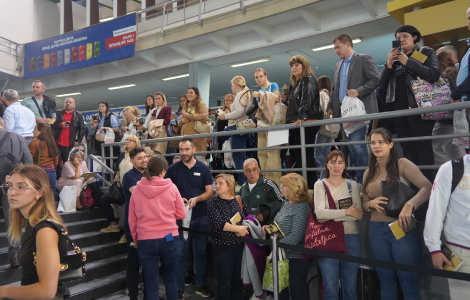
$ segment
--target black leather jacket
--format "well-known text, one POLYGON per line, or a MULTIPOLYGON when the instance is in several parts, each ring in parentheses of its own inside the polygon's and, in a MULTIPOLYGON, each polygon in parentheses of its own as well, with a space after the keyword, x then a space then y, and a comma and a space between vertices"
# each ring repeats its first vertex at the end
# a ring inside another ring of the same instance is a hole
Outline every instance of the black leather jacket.
POLYGON ((289 98, 289 104, 287 112, 287 122, 301 120, 305 121, 310 120, 318 120, 323 119, 323 113, 320 106, 320 101, 319 90, 317 80, 314 76, 310 75, 298 81, 291 90, 289 98))
MULTIPOLYGON (((424 80, 430 83, 434 83, 438 81, 440 77, 440 65, 434 50, 428 47, 422 47, 421 53, 427 56, 427 58, 423 64, 410 56, 405 67, 406 71, 406 78, 408 102, 410 108, 418 108, 411 86, 411 81, 415 80, 419 77, 424 80)), ((379 88, 387 92, 386 99, 387 103, 395 102, 396 82, 395 74, 394 70, 397 64, 394 64, 392 69, 385 67, 380 76, 379 83, 379 88)), ((421 50, 419 46, 415 45, 413 52, 421 50)))

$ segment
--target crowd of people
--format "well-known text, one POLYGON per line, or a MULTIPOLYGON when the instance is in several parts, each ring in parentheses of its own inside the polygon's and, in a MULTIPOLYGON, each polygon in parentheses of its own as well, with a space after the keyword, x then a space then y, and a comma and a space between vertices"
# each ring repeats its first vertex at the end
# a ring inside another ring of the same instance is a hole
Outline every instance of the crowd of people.
MULTIPOLYGON (((278 150, 261 150, 256 157, 247 157, 247 152, 232 152, 231 167, 240 170, 236 179, 222 170, 213 178, 205 156, 197 152, 220 148, 229 141, 231 149, 246 149, 253 136, 236 131, 227 138, 207 139, 190 136, 213 131, 231 131, 289 123, 298 126, 326 118, 340 118, 345 97, 360 98, 367 114, 380 112, 379 106, 396 110, 418 108, 411 84, 417 77, 433 84, 441 78, 447 79, 452 92, 450 102, 465 101, 470 93, 469 46, 457 67, 455 50, 450 45, 440 48, 437 55, 432 48, 418 46, 422 36, 415 27, 407 25, 397 29, 395 36, 401 47, 391 49, 384 70, 379 74, 372 56, 354 52, 352 39, 346 34, 338 35, 332 43, 339 58, 333 82, 325 75, 317 78, 306 58, 299 55, 290 58, 291 86, 281 94, 278 84, 267 81, 267 72, 259 67, 253 74, 260 91, 250 91, 243 76, 235 76, 231 81, 232 93, 226 96, 213 127, 207 109, 197 87, 191 87, 180 98, 180 109, 174 114, 168 105, 164 93, 146 96, 146 119, 140 118, 140 111, 132 107, 123 109, 125 123, 122 127, 106 101, 99 102, 99 115, 95 117, 87 135, 82 114, 76 110, 74 98, 66 98, 63 109, 55 110, 55 101, 45 94, 45 85, 38 80, 33 83, 33 96, 19 103, 17 91, 7 90, 1 94, 6 109, 0 122, 2 204, 9 227, 11 267, 22 267, 22 287, 0 286, 0 298, 26 299, 64 297, 69 290, 58 281, 60 257, 67 253, 62 240, 48 220, 66 230, 54 204, 54 192, 66 186, 76 186, 76 209, 82 210, 81 194, 84 185, 95 182, 94 176, 81 176, 88 171, 81 143, 88 138, 93 150, 101 154, 102 143, 113 141, 125 142, 125 147, 114 152, 119 158, 113 167, 116 181, 121 184, 125 200, 122 216, 124 235, 120 240, 128 245, 127 280, 129 297, 137 300, 139 268, 142 264, 146 299, 159 299, 159 267, 168 300, 184 299, 184 287, 192 284, 191 270, 195 271, 196 293, 205 297, 212 296, 206 282, 208 236, 191 231, 209 231, 214 234, 210 241, 217 278, 217 299, 243 299, 244 286, 251 285, 252 299, 273 297, 262 284, 269 248, 232 238, 266 239, 275 233, 283 245, 304 246, 309 228, 309 214, 314 213, 315 223, 336 222, 344 235, 341 252, 351 256, 362 257, 358 223, 366 213, 371 213, 368 241, 374 259, 417 266, 421 265, 423 244, 419 231, 415 230, 397 239, 390 225, 396 221, 402 230, 425 219, 424 240, 436 268, 453 265, 442 252, 441 233, 445 235, 445 243, 465 264, 459 271, 470 273, 470 232, 467 225, 470 206, 467 200, 470 157, 463 148, 446 139, 399 143, 404 153, 401 158, 390 129, 374 121, 347 135, 341 123, 339 140, 360 141, 370 140, 370 151, 364 143, 349 146, 306 148, 311 154, 303 162, 300 147, 289 150, 292 167, 320 165, 324 170, 318 179, 316 171, 307 171, 307 179, 296 173, 262 172, 267 169, 281 169, 283 152, 278 150), (386 210, 391 199, 383 196, 385 190, 396 190, 403 185, 415 188, 415 193, 393 214, 386 210), (174 146, 167 142, 146 143, 145 139, 162 138, 177 135, 186 136, 174 146), (433 170, 420 170, 417 165, 431 165, 443 163, 436 175, 433 170), (346 166, 367 167, 351 177, 346 166), (257 110, 247 114, 253 100, 257 99, 257 110), (160 154, 179 152, 171 161, 160 154), (138 131, 146 133, 140 140, 138 131)), ((340 283, 343 299, 357 299, 356 283, 359 264, 327 258, 317 258, 327 299, 339 299, 340 283)), ((299 250, 285 249, 288 262, 288 287, 280 290, 280 299, 310 299, 307 277, 313 258, 305 256, 299 250)), ((401 285, 405 299, 420 299, 419 274, 376 267, 380 282, 382 299, 397 299, 397 282, 401 285)), ((449 121, 432 121, 417 115, 396 118, 392 127, 398 138, 449 134, 449 121)), ((305 144, 324 143, 333 141, 331 128, 309 126, 305 128, 305 144)), ((470 289, 469 282, 449 279, 451 299, 463 299, 470 289)), ((105 199, 100 203, 110 225, 101 232, 120 232, 112 207, 105 199)), ((301 146, 300 130, 289 129, 289 146, 301 146)), ((267 148, 267 134, 256 135, 258 148, 267 148)), ((470 8, 466 13, 470 28, 470 8)))

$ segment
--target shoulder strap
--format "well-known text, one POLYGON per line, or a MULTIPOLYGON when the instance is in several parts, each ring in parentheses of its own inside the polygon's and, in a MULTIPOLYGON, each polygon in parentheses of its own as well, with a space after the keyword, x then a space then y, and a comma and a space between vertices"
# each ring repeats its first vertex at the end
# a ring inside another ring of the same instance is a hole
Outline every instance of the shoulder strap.
POLYGON ((464 166, 463 157, 460 158, 452 160, 452 186, 451 193, 453 193, 458 185, 462 178, 464 173, 464 166))
POLYGON ((39 141, 40 147, 39 152, 37 166, 40 166, 40 160, 42 148, 42 143, 40 139, 39 141))
POLYGON ((54 222, 50 220, 46 220, 39 222, 33 229, 33 252, 37 252, 36 249, 36 242, 35 244, 36 236, 37 232, 36 231, 37 225, 43 222, 47 222, 52 225, 52 227, 56 230, 59 235, 59 239, 61 236, 63 237, 67 240, 70 245, 74 248, 74 252, 79 253, 81 253, 81 249, 77 246, 74 243, 70 238, 67 231, 66 231, 61 227, 60 227, 54 222))
POLYGON ((269 199, 268 181, 268 179, 265 179, 264 192, 265 190, 265 197, 266 203, 269 203, 270 202, 269 199))
POLYGON ((244 215, 243 205, 241 200, 241 196, 238 195, 236 196, 235 197, 241 209, 242 215, 242 217, 246 217, 244 215))
POLYGON ((37 102, 37 101, 34 96, 32 98, 36 106, 41 117, 41 118, 45 118, 44 117, 40 108, 37 102))
POLYGON ((347 181, 347 183, 349 195, 351 196, 352 192, 351 182, 348 178, 347 181))
POLYGON ((3 145, 6 140, 6 139, 10 137, 10 132, 7 130, 5 130, 5 134, 4 135, 0 141, 0 147, 3 145))
POLYGON ((324 181, 322 181, 325 191, 325 192, 327 196, 329 205, 329 209, 336 209, 336 205, 332 196, 327 186, 324 181))

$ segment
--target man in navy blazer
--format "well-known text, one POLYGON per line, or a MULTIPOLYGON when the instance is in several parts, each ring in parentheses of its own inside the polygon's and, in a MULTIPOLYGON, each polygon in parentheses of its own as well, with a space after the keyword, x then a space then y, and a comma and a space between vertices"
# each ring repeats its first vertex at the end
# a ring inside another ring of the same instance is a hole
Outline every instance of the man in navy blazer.
MULTIPOLYGON (((379 74, 375 63, 371 55, 356 53, 353 49, 353 43, 351 37, 345 34, 341 34, 334 39, 334 49, 340 60, 336 65, 334 81, 327 112, 328 116, 333 115, 334 118, 341 117, 341 104, 346 96, 359 98, 364 104, 367 114, 378 113, 378 108, 375 91, 379 83, 379 74)), ((367 166, 368 160, 368 151, 365 144, 348 146, 352 164, 357 167, 363 166, 367 166)), ((346 137, 347 141, 361 141, 365 140, 367 125, 347 136, 343 133, 346 137)), ((363 175, 364 171, 356 171, 356 180, 358 184, 362 184, 363 175)), ((377 120, 372 121, 372 130, 377 126, 377 120)))

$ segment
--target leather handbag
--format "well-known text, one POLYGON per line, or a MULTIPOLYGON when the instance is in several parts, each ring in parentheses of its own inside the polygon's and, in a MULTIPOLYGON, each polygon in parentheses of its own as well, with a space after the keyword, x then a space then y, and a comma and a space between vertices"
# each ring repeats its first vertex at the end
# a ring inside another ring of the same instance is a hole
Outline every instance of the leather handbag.
POLYGON ((383 206, 385 210, 386 215, 393 218, 398 218, 398 217, 406 203, 418 193, 416 191, 401 181, 398 181, 397 185, 392 190, 387 187, 389 183, 388 181, 382 181, 381 184, 382 192, 382 196, 388 198, 388 203, 383 206))
POLYGON ((255 128, 256 126, 256 125, 252 119, 247 119, 236 123, 236 126, 237 130, 242 130, 246 129, 255 128))
POLYGON ((109 203, 113 203, 117 205, 121 205, 125 203, 125 197, 121 187, 120 183, 116 182, 113 182, 107 193, 102 198, 106 198, 109 203))
MULTIPOLYGON (((308 221, 305 236, 304 248, 308 248, 335 253, 343 253, 347 254, 347 249, 345 243, 345 236, 343 222, 335 222, 334 220, 330 220, 323 223, 318 222, 318 220, 314 212, 314 208, 313 195, 312 198, 312 210, 308 217, 308 221)), ((329 209, 336 209, 335 202, 328 188, 324 182, 322 181, 328 201, 329 209)), ((315 258, 317 256, 303 253, 302 256, 303 259, 315 258)))
MULTIPOLYGON (((48 222, 53 225, 54 229, 58 232, 59 236, 65 238, 69 244, 74 248, 73 252, 60 257, 60 264, 59 283, 65 283, 70 281, 83 279, 85 275, 86 252, 82 251, 70 238, 67 231, 60 227, 55 223, 50 220, 46 220, 42 222, 48 222)), ((37 254, 36 245, 35 239, 36 237, 36 233, 33 228, 33 253, 34 259, 33 264, 36 265, 36 252, 37 254)))
MULTIPOLYGON (((250 116, 251 115, 257 111, 259 107, 257 98, 251 97, 251 98, 247 106, 246 105, 245 114, 246 116, 250 116)), ((247 92, 251 92, 254 90, 247 90, 240 98, 241 99, 247 92)))
POLYGON ((95 135, 95 139, 99 142, 104 142, 105 136, 107 136, 103 133, 99 133, 95 135))
POLYGON ((201 134, 205 133, 209 133, 211 130, 211 121, 209 120, 204 122, 200 121, 194 121, 193 129, 199 133, 201 134))

